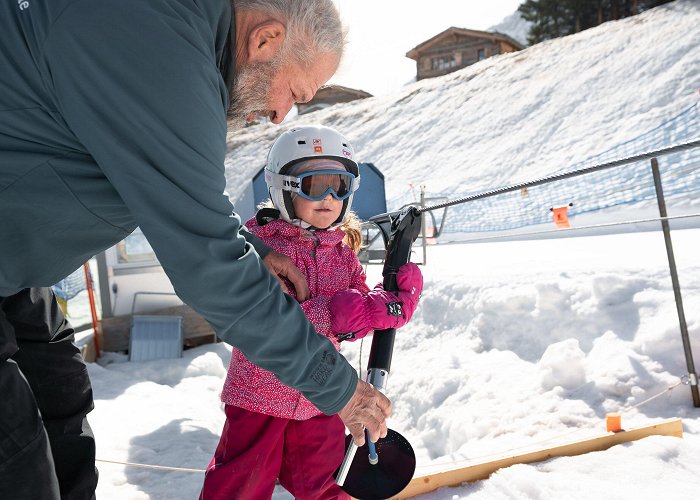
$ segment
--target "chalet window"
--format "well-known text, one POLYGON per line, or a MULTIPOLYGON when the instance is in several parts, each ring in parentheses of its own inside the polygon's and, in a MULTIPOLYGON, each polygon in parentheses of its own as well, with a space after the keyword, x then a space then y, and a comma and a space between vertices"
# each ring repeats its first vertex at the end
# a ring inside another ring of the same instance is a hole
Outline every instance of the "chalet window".
POLYGON ((481 48, 482 49, 478 49, 477 54, 477 59, 478 61, 482 60, 486 58, 485 49, 481 48))
POLYGON ((435 57, 431 59, 432 70, 439 70, 451 68, 456 67, 456 60, 454 55, 449 55, 447 56, 435 57))

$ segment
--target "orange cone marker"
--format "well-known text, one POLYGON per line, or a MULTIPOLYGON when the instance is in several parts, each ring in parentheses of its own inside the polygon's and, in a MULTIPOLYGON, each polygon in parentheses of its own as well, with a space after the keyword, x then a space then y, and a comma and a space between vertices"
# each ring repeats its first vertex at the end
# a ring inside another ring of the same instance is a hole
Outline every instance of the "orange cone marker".
POLYGON ((619 432, 623 430, 621 426, 621 417, 620 413, 608 413, 606 416, 606 426, 607 432, 619 432))

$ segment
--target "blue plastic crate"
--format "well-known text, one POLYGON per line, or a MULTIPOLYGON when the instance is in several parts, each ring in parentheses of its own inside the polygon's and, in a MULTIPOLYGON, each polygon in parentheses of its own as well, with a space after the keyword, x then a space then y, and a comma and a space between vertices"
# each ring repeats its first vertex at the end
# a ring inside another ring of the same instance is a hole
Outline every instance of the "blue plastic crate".
POLYGON ((129 361, 140 361, 182 357, 184 337, 181 316, 133 315, 129 347, 129 361))

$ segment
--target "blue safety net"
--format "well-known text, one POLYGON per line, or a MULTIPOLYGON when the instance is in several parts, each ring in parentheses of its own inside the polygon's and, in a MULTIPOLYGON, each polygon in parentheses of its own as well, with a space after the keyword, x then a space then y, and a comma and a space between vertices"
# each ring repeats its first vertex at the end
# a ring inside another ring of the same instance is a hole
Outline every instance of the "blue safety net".
MULTIPOLYGON (((643 204, 657 198, 649 159, 554 181, 548 183, 474 200, 433 212, 437 225, 445 216, 444 233, 456 233, 505 231, 538 224, 553 223, 553 208, 567 206, 569 217, 625 205, 643 204)), ((551 174, 568 172, 595 166, 700 139, 700 104, 696 103, 646 133, 551 174)), ((700 193, 700 147, 658 157, 665 199, 690 193, 700 193)), ((476 195, 476 192, 458 193, 425 192, 425 197, 437 201, 431 205, 446 201, 476 195)), ((389 210, 397 210, 406 205, 418 203, 412 192, 389 201, 389 210)), ((532 179, 522 179, 523 183, 532 179)))

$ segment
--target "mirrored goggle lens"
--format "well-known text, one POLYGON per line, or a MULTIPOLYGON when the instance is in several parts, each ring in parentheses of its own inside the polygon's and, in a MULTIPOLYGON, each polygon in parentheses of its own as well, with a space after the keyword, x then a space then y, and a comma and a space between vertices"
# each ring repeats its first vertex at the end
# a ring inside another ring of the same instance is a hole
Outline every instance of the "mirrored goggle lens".
POLYGON ((301 183, 299 195, 314 201, 320 201, 329 194, 339 200, 344 200, 352 194, 352 184, 353 176, 349 173, 321 173, 311 172, 299 176, 301 183))

